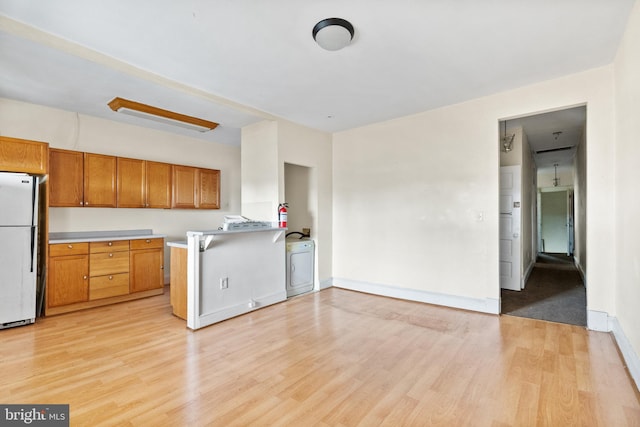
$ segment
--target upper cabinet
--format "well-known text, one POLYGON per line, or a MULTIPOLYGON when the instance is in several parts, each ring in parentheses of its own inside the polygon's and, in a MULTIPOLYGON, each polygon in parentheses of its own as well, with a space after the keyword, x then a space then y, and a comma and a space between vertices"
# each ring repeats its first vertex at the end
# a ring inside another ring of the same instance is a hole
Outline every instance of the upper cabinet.
POLYGON ((206 209, 219 209, 220 201, 220 170, 207 169, 184 166, 173 165, 173 207, 177 208, 206 209))
POLYGON ((172 180, 171 165, 165 163, 146 161, 146 207, 151 208, 171 208, 172 186, 172 180))
POLYGON ((80 206, 134 208, 156 208, 219 209, 220 203, 220 171, 158 162, 57 149, 49 149, 49 157, 50 207, 76 207, 80 206))
POLYGON ((220 170, 202 169, 198 169, 198 183, 199 185, 197 193, 197 208, 204 209, 220 209, 220 170))
POLYGON ((104 155, 88 153, 84 153, 84 206, 95 207, 116 207, 116 170, 117 166, 116 157, 104 155))
POLYGON ((48 145, 47 143, 0 136, 0 171, 31 173, 29 174, 43 175, 47 173, 48 167, 48 145))
POLYGON ((97 154, 85 153, 68 150, 52 149, 49 152, 50 171, 49 175, 50 187, 49 205, 53 207, 78 207, 82 206, 97 207, 116 207, 116 157, 97 154))
POLYGON ((84 185, 83 181, 84 171, 84 154, 80 152, 67 150, 51 149, 49 151, 49 205, 55 207, 75 207, 84 206, 84 185))
POLYGON ((173 196, 172 207, 177 208, 196 208, 197 168, 186 166, 172 165, 173 177, 173 196))
POLYGON ((164 163, 117 157, 117 206, 129 208, 171 208, 171 165, 164 163))

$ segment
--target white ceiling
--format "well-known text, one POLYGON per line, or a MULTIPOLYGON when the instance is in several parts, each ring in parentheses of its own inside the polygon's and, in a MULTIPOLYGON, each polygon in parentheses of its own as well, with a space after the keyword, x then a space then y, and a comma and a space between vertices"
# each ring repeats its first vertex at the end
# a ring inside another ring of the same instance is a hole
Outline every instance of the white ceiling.
MULTIPOLYGON (((273 0, 269 1, 247 0, 60 0, 50 1, 0 0, 0 96, 165 130, 228 144, 239 144, 241 127, 259 120, 280 117, 316 129, 333 132, 423 111, 612 63, 634 0, 273 0), (216 130, 202 134, 112 112, 106 103, 117 96, 221 123, 216 130), (345 49, 332 52, 321 49, 311 38, 312 27, 321 19, 341 16, 355 26, 355 40, 345 49)), ((527 133, 533 144, 537 136, 527 133)))

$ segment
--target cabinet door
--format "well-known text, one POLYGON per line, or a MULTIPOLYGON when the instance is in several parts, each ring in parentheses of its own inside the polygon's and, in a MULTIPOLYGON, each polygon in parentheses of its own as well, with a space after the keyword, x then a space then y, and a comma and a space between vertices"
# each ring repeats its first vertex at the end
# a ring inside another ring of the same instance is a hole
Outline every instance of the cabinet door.
POLYGON ((145 199, 146 171, 146 162, 143 160, 117 157, 117 206, 123 208, 140 208, 145 207, 146 203, 145 199))
POLYGON ((220 183, 220 170, 200 169, 198 171, 198 189, 197 207, 201 209, 219 209, 220 207, 219 195, 220 183))
POLYGON ((83 181, 84 172, 83 163, 83 152, 54 149, 49 149, 49 205, 53 207, 76 207, 83 206, 84 202, 83 181))
POLYGON ((70 255, 72 256, 54 257, 49 257, 48 278, 46 290, 48 307, 60 306, 74 303, 87 301, 89 292, 88 272, 89 264, 87 255, 70 255))
POLYGON ((196 202, 197 170, 197 168, 185 166, 174 165, 172 166, 173 184, 173 190, 172 207, 177 208, 196 208, 196 202))
POLYGON ((146 161, 146 207, 153 208, 171 208, 171 183, 172 179, 171 174, 171 165, 169 164, 149 161, 146 161))
POLYGON ((84 205, 90 207, 116 207, 116 157, 104 155, 88 153, 84 153, 84 205))
POLYGON ((163 262, 164 260, 163 249, 156 248, 152 249, 134 250, 130 251, 130 293, 162 288, 164 285, 164 277, 163 262))
POLYGON ((48 147, 47 143, 0 136, 0 170, 12 172, 20 172, 43 175, 47 173, 48 157, 47 151, 48 147))

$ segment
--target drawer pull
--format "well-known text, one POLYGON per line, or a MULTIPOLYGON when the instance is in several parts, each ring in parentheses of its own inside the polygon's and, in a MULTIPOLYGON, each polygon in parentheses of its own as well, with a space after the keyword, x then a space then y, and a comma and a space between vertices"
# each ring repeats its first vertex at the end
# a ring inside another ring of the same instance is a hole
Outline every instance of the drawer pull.
POLYGON ((73 245, 69 244, 68 247, 70 249, 74 248, 73 247, 73 245))
POLYGON ((112 242, 108 242, 108 246, 112 246, 114 244, 112 242))
POLYGON ((146 243, 150 243, 151 241, 148 239, 146 239, 146 243))
POLYGON ((109 280, 113 280, 113 276, 109 276, 109 280))
POLYGON ((109 257, 113 257, 113 253, 111 253, 110 252, 109 257))

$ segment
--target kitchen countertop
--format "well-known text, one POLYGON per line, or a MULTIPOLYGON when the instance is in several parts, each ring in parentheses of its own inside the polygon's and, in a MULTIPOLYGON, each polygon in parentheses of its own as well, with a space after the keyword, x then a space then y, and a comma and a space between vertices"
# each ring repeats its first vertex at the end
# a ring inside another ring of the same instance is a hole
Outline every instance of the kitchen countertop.
POLYGON ((187 249, 187 242, 186 240, 183 240, 179 241, 170 241, 166 243, 167 246, 172 247, 187 249))
POLYGON ((120 240, 140 239, 161 238, 165 238, 167 235, 159 234, 154 234, 151 229, 142 229, 138 230, 125 230, 103 231, 73 232, 49 232, 49 244, 73 243, 82 242, 115 241, 120 240))

